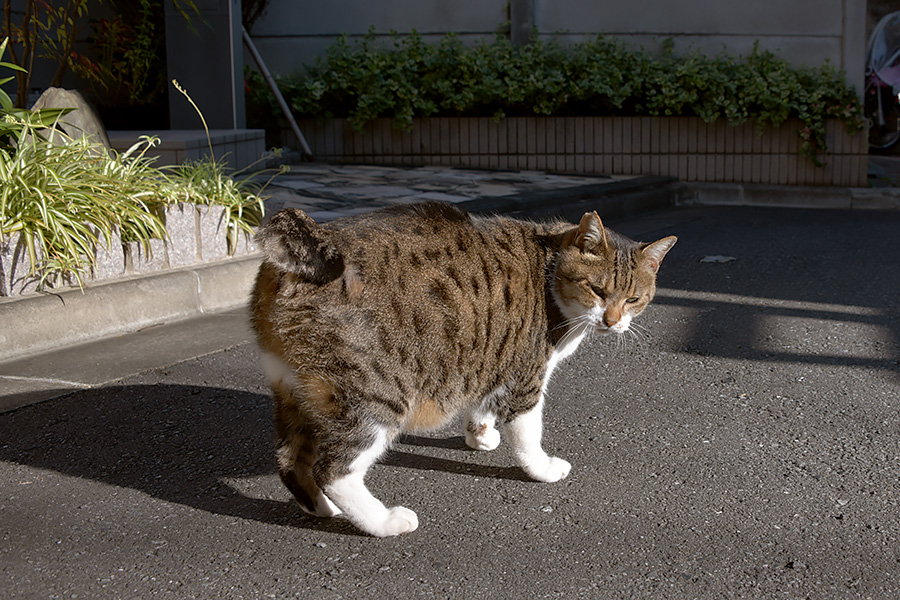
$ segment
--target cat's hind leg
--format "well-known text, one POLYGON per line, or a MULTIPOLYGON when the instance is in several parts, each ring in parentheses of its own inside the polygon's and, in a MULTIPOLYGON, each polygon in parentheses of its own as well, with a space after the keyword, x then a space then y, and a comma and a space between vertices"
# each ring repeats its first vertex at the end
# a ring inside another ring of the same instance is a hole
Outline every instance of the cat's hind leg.
POLYGON ((464 417, 463 425, 466 443, 469 447, 477 450, 488 451, 496 449, 499 445, 501 438, 499 431, 495 428, 497 417, 495 413, 478 408, 467 412, 464 417))
POLYGON ((272 355, 267 355, 267 371, 269 375, 275 403, 276 457, 279 476, 285 486, 293 495, 304 512, 319 517, 330 517, 338 515, 341 511, 326 497, 316 483, 312 474, 312 469, 317 457, 317 441, 313 425, 295 397, 296 382, 287 367, 272 355))
MULTIPOLYGON (((277 414, 276 419, 277 443, 276 456, 279 475, 283 483, 294 496, 303 511, 317 517, 330 517, 338 515, 342 512, 327 498, 316 483, 312 474, 312 469, 317 457, 317 444, 312 426, 303 414, 295 411, 290 416, 277 414)), ((284 403, 276 401, 277 413, 284 411, 284 403)))
POLYGON ((490 451, 497 448, 501 440, 500 432, 496 429, 497 414, 494 408, 497 398, 506 392, 505 387, 501 387, 486 395, 478 405, 466 411, 463 422, 466 444, 470 447, 477 450, 490 451))
POLYGON ((312 474, 312 467, 316 458, 315 442, 308 427, 284 437, 279 436, 276 454, 279 475, 283 483, 294 496, 303 511, 316 517, 330 517, 338 515, 342 512, 326 497, 315 481, 312 474))
POLYGON ((570 463, 562 459, 550 456, 541 448, 543 398, 541 398, 534 407, 528 411, 518 415, 505 426, 505 430, 518 462, 529 476, 536 480, 546 482, 554 482, 564 478, 569 474, 571 467, 570 463))
POLYGON ((340 434, 329 435, 327 440, 321 440, 319 457, 314 468, 316 480, 327 495, 343 512, 346 517, 363 531, 378 537, 394 536, 414 531, 419 525, 416 513, 402 506, 388 508, 370 493, 364 482, 365 473, 385 451, 396 434, 381 426, 364 427, 359 425, 351 431, 340 434))

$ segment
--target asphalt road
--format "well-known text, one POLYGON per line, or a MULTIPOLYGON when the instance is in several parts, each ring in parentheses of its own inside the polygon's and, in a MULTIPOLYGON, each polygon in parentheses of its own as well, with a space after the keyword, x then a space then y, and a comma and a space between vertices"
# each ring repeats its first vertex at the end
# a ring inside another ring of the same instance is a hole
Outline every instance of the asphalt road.
POLYGON ((304 517, 281 484, 273 467, 269 394, 250 342, 0 415, 0 595, 4 598, 648 598, 900 598, 900 213, 706 207, 674 209, 608 225, 645 241, 673 233, 681 238, 661 267, 659 297, 638 321, 638 336, 593 339, 559 369, 550 387, 544 447, 574 464, 570 477, 557 484, 532 483, 515 466, 506 444, 490 454, 469 451, 455 426, 426 437, 406 437, 370 474, 368 483, 378 498, 417 510, 421 528, 409 535, 385 540, 363 536, 345 521, 304 517))

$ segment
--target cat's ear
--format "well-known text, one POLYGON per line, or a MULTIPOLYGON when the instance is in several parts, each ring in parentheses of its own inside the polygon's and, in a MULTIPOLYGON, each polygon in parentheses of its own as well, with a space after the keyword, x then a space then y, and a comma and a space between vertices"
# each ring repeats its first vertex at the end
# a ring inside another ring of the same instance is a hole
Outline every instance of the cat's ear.
POLYGON ((315 283, 326 283, 335 279, 341 275, 344 269, 343 258, 328 236, 328 232, 316 224, 314 220, 299 209, 285 209, 275 214, 269 223, 261 227, 255 238, 266 259, 280 269, 300 275, 303 279, 315 283))
POLYGON ((655 242, 643 245, 641 249, 641 254, 654 272, 657 272, 662 261, 669 250, 673 247, 677 240, 676 236, 669 236, 655 242))
POLYGON ((594 211, 589 213, 585 213, 581 219, 574 241, 574 244, 583 251, 589 251, 597 248, 608 249, 609 245, 605 229, 600 218, 597 213, 594 211))

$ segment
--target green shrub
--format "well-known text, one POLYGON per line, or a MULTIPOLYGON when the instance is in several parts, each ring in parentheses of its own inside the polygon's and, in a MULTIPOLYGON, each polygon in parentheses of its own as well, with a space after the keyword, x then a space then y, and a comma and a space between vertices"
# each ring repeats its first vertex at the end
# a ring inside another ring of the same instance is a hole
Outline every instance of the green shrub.
MULTIPOLYGON (((391 47, 379 46, 372 33, 353 45, 342 37, 302 76, 279 77, 279 85, 297 116, 321 118, 346 117, 357 130, 375 118, 392 117, 399 128, 410 129, 413 118, 438 115, 465 116, 566 115, 694 115, 708 122, 723 118, 735 125, 749 120, 759 125, 779 124, 791 117, 801 120, 802 151, 813 158, 825 150, 825 118, 838 117, 854 132, 862 127, 861 106, 855 92, 833 66, 795 68, 779 57, 756 46, 748 56, 719 55, 711 57, 695 52, 675 57, 670 39, 655 56, 603 36, 565 48, 554 41, 536 40, 518 49, 502 36, 493 42, 465 46, 451 34, 436 44, 424 44, 418 34, 395 36, 391 47)), ((250 113, 278 114, 278 107, 258 75, 248 76, 250 113)))
POLYGON ((144 168, 137 163, 128 163, 117 157, 109 158, 84 138, 60 145, 49 141, 32 129, 26 128, 17 140, 15 152, 0 150, 0 239, 4 240, 14 233, 23 234, 32 269, 32 276, 40 280, 40 287, 73 280, 83 285, 83 274, 95 262, 97 245, 111 247, 113 231, 118 231, 123 239, 143 241, 149 253, 149 238, 165 238, 165 229, 150 206, 159 199, 144 181, 144 168))
POLYGON ((107 153, 104 147, 91 144, 84 138, 61 144, 49 141, 35 130, 25 128, 13 151, 0 149, 0 243, 16 232, 23 234, 32 269, 31 276, 40 282, 40 288, 73 281, 83 286, 84 275, 94 263, 98 245, 109 247, 116 231, 123 241, 139 241, 147 254, 151 254, 150 239, 167 239, 167 232, 159 217, 165 205, 181 202, 224 206, 229 250, 234 251, 240 234, 250 235, 262 219, 264 207, 261 192, 264 185, 254 175, 238 179, 228 173, 222 160, 206 159, 183 165, 156 167, 146 153, 158 140, 145 137, 125 153, 107 153))

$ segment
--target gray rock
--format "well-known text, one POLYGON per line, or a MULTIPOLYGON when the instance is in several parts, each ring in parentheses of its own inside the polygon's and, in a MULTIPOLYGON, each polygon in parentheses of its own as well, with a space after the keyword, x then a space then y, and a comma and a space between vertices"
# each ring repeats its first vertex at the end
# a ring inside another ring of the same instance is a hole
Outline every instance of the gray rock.
MULTIPOLYGON (((43 108, 70 108, 75 109, 60 118, 59 128, 70 138, 79 139, 83 136, 88 137, 91 142, 104 145, 108 150, 111 146, 104 125, 96 113, 90 105, 78 91, 51 87, 44 91, 34 105, 32 110, 37 110, 43 108)), ((51 138, 58 143, 65 139, 61 136, 57 135, 51 138)))

